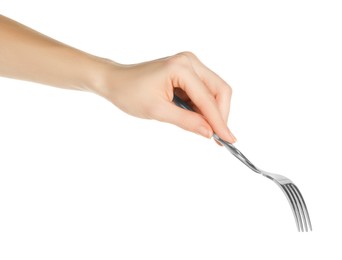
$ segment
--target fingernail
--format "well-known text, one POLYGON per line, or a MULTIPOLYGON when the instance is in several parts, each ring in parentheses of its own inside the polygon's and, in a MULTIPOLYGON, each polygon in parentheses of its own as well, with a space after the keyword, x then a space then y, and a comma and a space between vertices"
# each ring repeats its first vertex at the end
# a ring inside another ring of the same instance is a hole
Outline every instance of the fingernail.
POLYGON ((233 135, 231 131, 230 130, 230 134, 232 138, 234 143, 237 141, 236 137, 233 135))
POLYGON ((230 138, 228 140, 228 134, 227 136, 227 140, 226 141, 230 140, 229 141, 229 142, 234 143, 237 141, 236 137, 233 135, 229 128, 227 128, 227 132, 228 132, 230 138))
POLYGON ((202 126, 198 128, 197 132, 198 134, 207 138, 211 138, 212 134, 211 131, 206 128, 207 127, 202 126))

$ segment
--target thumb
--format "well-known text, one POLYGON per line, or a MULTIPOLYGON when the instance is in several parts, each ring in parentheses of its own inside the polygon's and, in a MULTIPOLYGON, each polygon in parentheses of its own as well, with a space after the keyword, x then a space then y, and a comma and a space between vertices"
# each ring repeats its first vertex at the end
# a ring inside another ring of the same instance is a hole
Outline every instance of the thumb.
POLYGON ((158 112, 156 112, 155 117, 156 120, 173 124, 185 130, 193 132, 207 138, 211 138, 213 134, 213 130, 205 119, 199 114, 195 112, 189 111, 179 107, 177 105, 165 101, 164 105, 159 106, 160 108, 158 112))

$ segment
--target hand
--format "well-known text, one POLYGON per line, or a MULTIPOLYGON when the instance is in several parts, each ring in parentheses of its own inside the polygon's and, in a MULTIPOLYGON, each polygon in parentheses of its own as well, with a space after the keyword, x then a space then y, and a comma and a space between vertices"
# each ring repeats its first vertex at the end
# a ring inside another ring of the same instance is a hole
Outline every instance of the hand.
POLYGON ((169 57, 134 65, 121 65, 111 61, 91 55, 56 41, 6 17, 0 15, 0 76, 8 77, 30 81, 58 87, 92 91, 103 96, 127 113, 137 117, 153 119, 174 124, 182 128, 210 138, 214 132, 222 139, 232 143, 236 141, 227 126, 231 94, 231 87, 201 63, 197 57, 191 53, 185 52, 169 57), (196 112, 187 111, 178 107, 172 103, 174 92, 190 104, 196 112))
POLYGON ((217 75, 206 67, 195 55, 189 52, 183 52, 173 56, 133 65, 120 65, 114 62, 106 61, 107 64, 103 79, 95 92, 103 96, 125 112, 129 114, 137 117, 156 120, 173 124, 185 129, 209 138, 213 135, 213 131, 224 140, 233 143, 237 140, 230 131, 227 126, 232 91, 230 86, 217 75), (196 112, 188 111, 178 107, 172 103, 174 93, 190 104, 196 112))

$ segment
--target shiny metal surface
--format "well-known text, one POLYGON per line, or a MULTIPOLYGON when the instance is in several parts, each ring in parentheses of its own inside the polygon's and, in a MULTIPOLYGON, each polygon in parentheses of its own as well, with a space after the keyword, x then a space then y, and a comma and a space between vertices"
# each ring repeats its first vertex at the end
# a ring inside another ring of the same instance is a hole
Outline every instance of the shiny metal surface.
MULTIPOLYGON (((309 215, 304 199, 299 190, 296 186, 291 180, 284 176, 267 172, 262 170, 258 168, 253 164, 232 144, 228 142, 223 140, 218 136, 214 132, 213 138, 222 145, 229 151, 238 159, 253 171, 266 177, 274 182, 278 185, 285 195, 291 207, 295 220, 298 231, 302 232, 306 231, 312 231, 312 227, 309 215)), ((181 99, 178 96, 174 95, 173 102, 180 107, 192 111, 194 110, 191 107, 181 99)))

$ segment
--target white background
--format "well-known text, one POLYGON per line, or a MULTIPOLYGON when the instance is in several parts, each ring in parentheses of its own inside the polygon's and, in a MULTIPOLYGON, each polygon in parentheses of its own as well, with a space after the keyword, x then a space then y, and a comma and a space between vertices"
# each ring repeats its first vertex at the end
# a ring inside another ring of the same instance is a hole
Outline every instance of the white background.
POLYGON ((1 13, 59 40, 82 50, 123 63, 135 63, 170 55, 186 50, 193 52, 232 86, 234 91, 229 125, 238 139, 237 147, 254 163, 263 169, 288 176, 297 184, 304 196, 311 215, 314 232, 298 234, 287 199, 275 184, 251 171, 215 143, 167 124, 130 117, 100 97, 87 93, 63 90, 4 78, 0 78, 0 259, 278 259, 341 259, 342 200, 341 177, 341 86, 342 44, 341 31, 342 19, 339 1, 142 1, 135 0, 114 1, 79 1, 1 0, 1 13))

